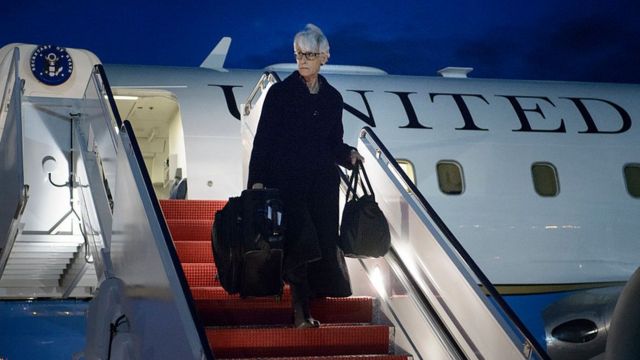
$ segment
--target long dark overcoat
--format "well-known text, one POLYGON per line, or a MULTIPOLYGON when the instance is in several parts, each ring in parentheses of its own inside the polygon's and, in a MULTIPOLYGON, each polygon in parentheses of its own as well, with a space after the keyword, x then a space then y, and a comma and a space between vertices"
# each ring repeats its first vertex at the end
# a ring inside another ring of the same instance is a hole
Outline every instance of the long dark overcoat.
POLYGON ((337 248, 339 205, 339 177, 337 165, 350 166, 349 159, 351 147, 343 143, 343 129, 342 120, 343 102, 340 93, 328 83, 324 77, 319 76, 320 88, 318 94, 311 94, 297 70, 281 82, 274 84, 267 93, 254 141, 249 168, 248 188, 255 183, 263 183, 266 187, 280 189, 285 207, 286 227, 285 258, 284 263, 285 271, 308 262, 308 280, 313 296, 351 296, 349 277, 342 252, 337 248))

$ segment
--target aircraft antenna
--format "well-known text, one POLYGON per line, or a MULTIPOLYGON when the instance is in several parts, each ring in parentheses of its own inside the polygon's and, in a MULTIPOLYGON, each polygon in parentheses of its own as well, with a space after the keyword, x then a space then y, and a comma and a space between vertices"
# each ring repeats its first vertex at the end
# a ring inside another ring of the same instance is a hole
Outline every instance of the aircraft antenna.
POLYGON ((451 78, 467 78, 469 73, 474 69, 470 67, 446 67, 438 71, 438 74, 442 76, 442 77, 451 78))

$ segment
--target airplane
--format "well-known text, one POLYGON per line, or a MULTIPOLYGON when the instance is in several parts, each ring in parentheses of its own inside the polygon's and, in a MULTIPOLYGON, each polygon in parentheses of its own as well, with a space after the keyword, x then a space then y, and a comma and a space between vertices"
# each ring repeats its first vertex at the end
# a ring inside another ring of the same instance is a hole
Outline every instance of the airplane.
MULTIPOLYGON (((638 128, 640 86, 632 84, 590 83, 477 79, 467 76, 473 69, 452 67, 439 70, 439 77, 396 76, 373 67, 325 65, 321 72, 344 97, 344 142, 356 144, 364 125, 372 128, 404 171, 498 291, 507 296, 555 294, 545 313, 545 339, 550 355, 589 357, 603 353, 609 322, 622 287, 640 264, 639 223, 635 220, 640 214, 640 146, 638 128), (593 313, 593 297, 598 297, 600 312, 593 313), (581 333, 597 333, 586 341, 581 333), (576 325, 575 319, 587 319, 576 325)), ((224 200, 241 192, 246 182, 247 155, 250 148, 242 134, 256 130, 244 120, 260 103, 252 103, 251 97, 268 89, 263 76, 282 79, 295 69, 295 64, 277 64, 254 70, 224 68, 224 61, 232 40, 224 37, 199 68, 128 65, 103 65, 119 116, 132 124, 157 199, 175 198, 224 200)), ((58 143, 72 141, 68 134, 69 122, 65 109, 76 105, 71 100, 49 110, 59 122, 36 125, 27 141, 33 151, 25 160, 25 176, 42 177, 39 184, 30 184, 29 199, 47 196, 60 208, 25 206, 21 234, 34 237, 53 230, 72 236, 77 209, 69 208, 69 191, 64 185, 76 181, 70 177, 71 155, 58 143)), ((4 82, 1 94, 10 94, 13 48, 21 49, 20 74, 26 79, 23 97, 50 99, 84 91, 90 76, 78 70, 101 63, 90 51, 13 43, 0 49, 0 78, 4 82), (41 56, 52 56, 44 69, 35 69, 41 56), (65 77, 60 84, 41 79, 65 77)), ((107 158, 97 161, 105 179, 110 179, 111 165, 107 158)), ((91 295, 90 285, 73 289, 81 296, 91 295)), ((39 111, 37 104, 23 110, 23 117, 39 111)), ((10 99, 3 98, 2 128, 10 99)), ((11 298, 19 294, 7 289, 2 295, 11 298)), ((112 181, 107 191, 118 192, 112 181)), ((6 275, 0 282, 10 287, 6 275)), ((59 291, 49 286, 50 295, 59 291)))

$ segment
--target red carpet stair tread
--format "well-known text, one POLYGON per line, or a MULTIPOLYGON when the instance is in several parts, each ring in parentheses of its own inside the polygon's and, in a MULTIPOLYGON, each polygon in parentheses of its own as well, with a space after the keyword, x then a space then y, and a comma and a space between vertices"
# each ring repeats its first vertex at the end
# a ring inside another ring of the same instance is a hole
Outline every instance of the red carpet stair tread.
POLYGON ((215 213, 225 205, 226 201, 186 200, 161 200, 162 208, 202 323, 206 326, 206 331, 209 343, 216 358, 250 359, 254 358, 301 359, 315 359, 392 360, 409 359, 407 355, 390 354, 394 329, 387 326, 372 324, 373 299, 367 297, 327 298, 312 300, 311 313, 323 324, 319 329, 297 329, 292 327, 291 293, 287 285, 281 299, 268 297, 242 299, 238 296, 227 294, 216 279, 217 272, 211 251, 211 227, 215 213))

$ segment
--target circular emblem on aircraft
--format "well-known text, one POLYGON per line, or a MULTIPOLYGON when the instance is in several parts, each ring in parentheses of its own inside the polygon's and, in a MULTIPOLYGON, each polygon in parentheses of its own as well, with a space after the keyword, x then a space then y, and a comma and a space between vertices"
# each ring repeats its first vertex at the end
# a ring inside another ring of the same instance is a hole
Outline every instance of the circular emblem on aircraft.
POLYGON ((33 75, 41 82, 45 84, 54 86, 62 84, 69 79, 73 71, 73 62, 71 57, 63 47, 51 45, 39 45, 33 52, 30 59, 30 65, 33 75))

